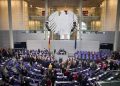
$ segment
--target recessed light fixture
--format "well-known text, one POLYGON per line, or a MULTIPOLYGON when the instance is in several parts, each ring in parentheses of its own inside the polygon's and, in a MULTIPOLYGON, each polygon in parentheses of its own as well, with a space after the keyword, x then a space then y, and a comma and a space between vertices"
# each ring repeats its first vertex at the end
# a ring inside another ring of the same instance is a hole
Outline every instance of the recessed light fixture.
POLYGON ((34 6, 30 5, 30 9, 31 8, 34 6))

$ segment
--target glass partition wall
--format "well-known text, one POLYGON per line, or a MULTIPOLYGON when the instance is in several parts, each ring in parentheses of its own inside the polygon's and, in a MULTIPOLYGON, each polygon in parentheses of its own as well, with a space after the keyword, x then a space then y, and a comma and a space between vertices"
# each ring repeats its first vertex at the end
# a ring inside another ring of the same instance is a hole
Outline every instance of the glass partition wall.
MULTIPOLYGON (((12 13, 12 17, 13 23, 12 21, 13 29, 14 30, 29 30, 34 32, 39 31, 40 31, 44 32, 45 22, 45 5, 46 1, 48 1, 48 14, 47 18, 53 13, 57 11, 62 11, 60 10, 69 11, 67 10, 74 12, 78 19, 78 22, 81 18, 82 25, 82 26, 81 30, 79 30, 80 28, 76 31, 73 32, 73 34, 71 34, 70 39, 73 39, 75 34, 79 31, 114 31, 116 18, 117 4, 117 0, 116 1, 112 0, 59 0, 59 1, 57 0, 11 0, 12 13), (82 1, 82 15, 80 18, 79 14, 80 6, 79 6, 81 2, 79 1, 82 1)), ((8 5, 7 0, 0 0, 0 30, 8 30, 8 5)), ((56 34, 52 33, 54 39, 59 39, 59 34, 56 34)))
MULTIPOLYGON (((101 23, 102 25, 101 21, 102 13, 103 10, 105 13, 105 8, 101 6, 104 0, 83 0, 82 9, 82 15, 83 13, 82 19, 81 17, 83 23, 87 26, 87 29, 85 30, 92 31, 101 31, 102 26, 101 23), (93 1, 95 2, 92 2, 93 1)), ((34 4, 39 4, 37 2, 29 1, 29 29, 32 30, 41 30, 44 26, 44 21, 45 19, 44 20, 45 12, 45 6, 37 6, 34 4)), ((48 13, 49 15, 56 11, 65 10, 69 10, 74 12, 78 17, 78 19, 80 18, 79 15, 79 8, 80 10, 79 6, 80 0, 61 0, 56 2, 55 0, 54 1, 48 0, 48 13)), ((45 4, 45 0, 43 0, 44 5, 45 4)), ((42 0, 41 1, 42 3, 42 0)))

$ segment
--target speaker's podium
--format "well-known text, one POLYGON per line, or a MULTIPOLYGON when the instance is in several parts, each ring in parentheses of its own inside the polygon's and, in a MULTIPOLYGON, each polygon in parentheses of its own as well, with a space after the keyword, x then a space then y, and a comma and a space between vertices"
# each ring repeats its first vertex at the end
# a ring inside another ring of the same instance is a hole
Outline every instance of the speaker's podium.
POLYGON ((68 59, 68 53, 64 54, 55 54, 55 59, 60 62, 64 61, 68 59))

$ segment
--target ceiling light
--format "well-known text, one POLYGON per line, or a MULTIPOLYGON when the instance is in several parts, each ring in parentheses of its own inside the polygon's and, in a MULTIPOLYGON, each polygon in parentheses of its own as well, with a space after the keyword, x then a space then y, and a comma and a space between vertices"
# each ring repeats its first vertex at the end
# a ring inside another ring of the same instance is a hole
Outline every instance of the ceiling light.
POLYGON ((30 9, 31 8, 34 6, 30 5, 30 9))
POLYGON ((41 10, 43 8, 37 7, 35 8, 41 10))

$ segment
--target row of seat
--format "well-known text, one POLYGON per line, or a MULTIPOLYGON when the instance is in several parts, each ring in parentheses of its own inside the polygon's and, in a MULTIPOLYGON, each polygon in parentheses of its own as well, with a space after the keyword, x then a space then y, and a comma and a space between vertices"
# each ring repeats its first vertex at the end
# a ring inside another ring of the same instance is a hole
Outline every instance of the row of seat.
POLYGON ((74 53, 74 57, 87 60, 94 60, 106 58, 111 56, 112 54, 112 52, 108 50, 109 51, 104 51, 96 52, 82 51, 77 51, 74 53))

